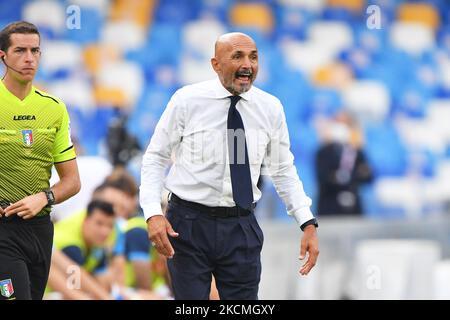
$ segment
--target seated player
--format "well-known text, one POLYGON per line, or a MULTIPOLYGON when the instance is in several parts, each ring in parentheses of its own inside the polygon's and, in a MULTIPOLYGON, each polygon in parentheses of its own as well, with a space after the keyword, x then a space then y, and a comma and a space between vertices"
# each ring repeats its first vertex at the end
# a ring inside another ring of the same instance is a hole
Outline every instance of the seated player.
MULTIPOLYGON (((98 298, 98 293, 90 292, 83 291, 83 276, 87 273, 92 275, 92 279, 97 287, 103 288, 103 297, 108 297, 104 293, 111 291, 111 282, 109 277, 105 276, 107 268, 106 261, 106 247, 107 241, 113 230, 115 218, 113 207, 110 203, 95 200, 89 203, 89 204, 86 212, 80 212, 60 221, 55 224, 54 249, 59 251, 56 255, 57 257, 62 254, 83 270, 80 274, 80 289, 76 285, 71 289, 82 290, 80 295, 88 297, 98 298)), ((62 281, 69 283, 73 275, 60 267, 66 265, 60 261, 65 259, 60 257, 52 261, 52 266, 53 274, 49 281, 49 287, 53 289, 61 288, 62 281)))

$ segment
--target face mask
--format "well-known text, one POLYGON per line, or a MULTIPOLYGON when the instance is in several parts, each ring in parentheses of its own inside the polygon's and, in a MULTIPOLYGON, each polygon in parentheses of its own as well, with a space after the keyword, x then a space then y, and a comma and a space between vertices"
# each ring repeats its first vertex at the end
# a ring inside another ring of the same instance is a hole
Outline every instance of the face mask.
POLYGON ((330 132, 330 136, 332 141, 340 143, 348 143, 350 138, 350 131, 348 127, 344 124, 338 123, 334 123, 336 124, 331 125, 330 132))

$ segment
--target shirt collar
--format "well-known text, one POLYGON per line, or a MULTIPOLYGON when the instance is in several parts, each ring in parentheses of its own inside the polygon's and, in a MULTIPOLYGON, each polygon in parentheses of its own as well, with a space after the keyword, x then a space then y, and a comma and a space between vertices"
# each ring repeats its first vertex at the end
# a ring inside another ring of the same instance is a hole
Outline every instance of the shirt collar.
MULTIPOLYGON (((214 89, 216 98, 220 99, 227 98, 232 95, 221 83, 219 78, 217 77, 214 82, 214 89)), ((240 94, 240 96, 243 100, 248 101, 251 99, 251 94, 253 90, 253 84, 249 91, 240 94)))
POLYGON ((22 100, 20 99, 11 92, 9 90, 6 86, 2 80, 0 80, 0 94, 1 94, 11 100, 18 103, 23 104, 29 100, 33 94, 35 90, 35 88, 36 87, 32 86, 29 92, 26 97, 22 100))

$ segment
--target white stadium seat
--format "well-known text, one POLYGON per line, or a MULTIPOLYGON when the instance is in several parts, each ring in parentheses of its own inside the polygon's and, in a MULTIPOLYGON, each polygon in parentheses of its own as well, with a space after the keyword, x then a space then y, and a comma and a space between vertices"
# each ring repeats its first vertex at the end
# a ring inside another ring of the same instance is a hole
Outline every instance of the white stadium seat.
POLYGON ((389 92, 385 85, 382 82, 370 80, 361 80, 359 81, 355 81, 347 88, 343 91, 344 108, 345 108, 358 117, 356 118, 372 121, 383 121, 388 114, 390 106, 391 100, 389 92))
POLYGON ((142 68, 138 64, 124 61, 120 61, 114 63, 114 62, 103 64, 96 76, 97 83, 101 86, 112 88, 120 88, 126 95, 127 100, 132 106, 140 96, 142 92, 144 84, 144 77, 142 68))
POLYGON ((321 45, 321 43, 315 43, 311 41, 303 41, 303 42, 291 40, 284 40, 281 46, 284 58, 289 66, 293 69, 310 75, 320 68, 328 65, 332 62, 334 57, 332 52, 324 49, 321 45))
POLYGON ((327 0, 278 0, 278 3, 282 4, 282 5, 305 9, 310 11, 317 12, 321 12, 324 8, 326 4, 327 0))
POLYGON ((129 21, 119 21, 117 22, 110 22, 105 25, 101 32, 101 43, 108 45, 113 45, 117 48, 121 50, 130 50, 137 49, 143 46, 146 42, 146 34, 145 30, 136 23, 129 21))
POLYGON ((314 43, 318 43, 323 50, 329 50, 335 55, 341 51, 350 47, 353 45, 353 34, 351 29, 348 24, 342 22, 334 21, 328 22, 316 22, 310 26, 307 33, 310 41, 314 43))
POLYGON ((60 70, 75 71, 80 68, 83 62, 82 59, 82 49, 79 44, 73 42, 65 41, 48 41, 44 43, 42 50, 41 67, 45 70, 49 72, 54 72, 60 70))
POLYGON ((96 107, 94 97, 93 98, 92 86, 88 80, 81 78, 72 77, 62 80, 54 81, 46 88, 48 92, 64 101, 65 104, 69 107, 76 107, 85 110, 92 110, 96 107))
POLYGON ((60 3, 62 2, 47 0, 37 0, 26 4, 23 9, 22 16, 24 21, 27 21, 36 25, 39 27, 45 27, 50 29, 56 34, 60 34, 66 30, 66 16, 65 7, 60 3))
POLYGON ((390 30, 390 39, 394 46, 407 52, 414 55, 419 55, 425 51, 433 48, 435 44, 435 39, 433 29, 423 24, 401 22, 397 22, 393 24, 390 30))
POLYGON ((218 21, 213 19, 203 19, 187 23, 183 30, 182 37, 185 48, 188 52, 193 52, 197 55, 203 56, 203 58, 209 61, 214 55, 214 44, 218 37, 226 32, 226 29, 224 25, 218 21))

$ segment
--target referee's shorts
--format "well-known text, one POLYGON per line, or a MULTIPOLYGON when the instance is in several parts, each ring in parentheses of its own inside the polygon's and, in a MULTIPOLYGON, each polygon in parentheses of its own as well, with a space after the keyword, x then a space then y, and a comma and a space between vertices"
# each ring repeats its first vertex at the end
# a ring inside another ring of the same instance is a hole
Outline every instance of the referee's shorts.
POLYGON ((0 219, 0 300, 12 300, 16 299, 27 300, 39 300, 43 298, 44 293, 46 286, 50 267, 53 241, 53 225, 49 215, 41 216, 26 220, 15 215, 7 218, 2 216, 0 219))

